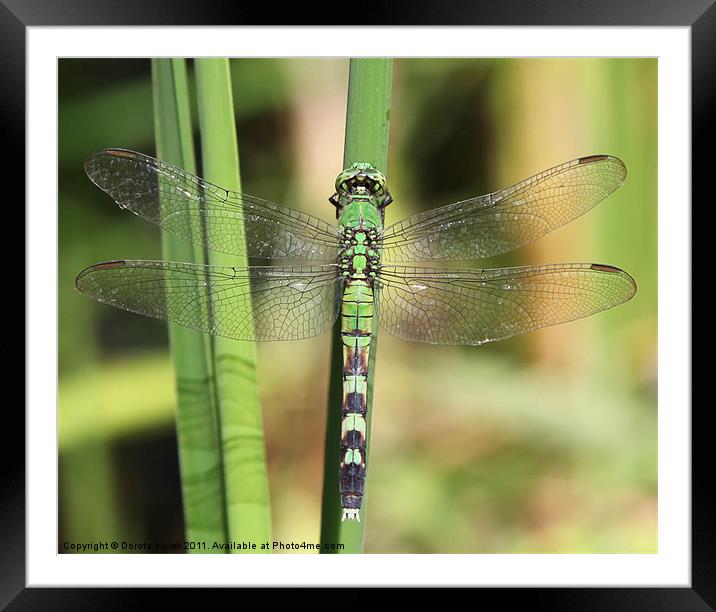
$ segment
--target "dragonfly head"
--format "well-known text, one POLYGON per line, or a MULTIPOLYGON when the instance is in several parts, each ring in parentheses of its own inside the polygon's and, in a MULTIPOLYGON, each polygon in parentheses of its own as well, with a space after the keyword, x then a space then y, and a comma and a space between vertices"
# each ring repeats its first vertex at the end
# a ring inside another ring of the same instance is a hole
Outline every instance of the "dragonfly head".
POLYGON ((357 198, 372 200, 377 208, 382 212, 385 207, 393 201, 391 196, 386 187, 386 176, 371 164, 364 162, 356 162, 349 168, 341 172, 336 179, 335 187, 336 191, 328 200, 336 207, 338 218, 342 208, 357 198))

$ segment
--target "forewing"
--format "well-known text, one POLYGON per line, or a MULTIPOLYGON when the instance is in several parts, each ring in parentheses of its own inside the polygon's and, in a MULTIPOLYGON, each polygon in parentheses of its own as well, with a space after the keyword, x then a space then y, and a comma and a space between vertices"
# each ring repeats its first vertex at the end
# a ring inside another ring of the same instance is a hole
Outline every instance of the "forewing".
POLYGON ((330 328, 338 315, 342 281, 337 275, 336 266, 257 266, 244 268, 157 261, 122 260, 97 264, 82 271, 74 282, 80 292, 99 301, 133 312, 165 320, 200 331, 233 339, 266 341, 302 339, 317 335, 330 328))
POLYGON ((618 188, 625 181, 626 169, 622 161, 604 154, 576 159, 543 172, 503 190, 414 215, 385 229, 382 240, 383 261, 398 262, 441 260, 461 261, 489 257, 507 252, 536 240, 553 230, 584 214, 618 188))
POLYGON ((229 254, 266 259, 290 259, 334 262, 338 249, 338 232, 336 228, 315 217, 251 196, 221 188, 170 164, 142 154, 121 149, 108 149, 96 153, 89 157, 85 164, 86 173, 94 183, 113 198, 119 205, 181 238, 212 250, 229 254))
POLYGON ((385 330, 401 339, 438 344, 461 345, 479 345, 580 318, 611 308, 630 299, 636 292, 635 282, 627 273, 614 267, 597 264, 559 264, 484 270, 446 270, 397 266, 383 266, 379 275, 380 297, 380 323, 385 330))

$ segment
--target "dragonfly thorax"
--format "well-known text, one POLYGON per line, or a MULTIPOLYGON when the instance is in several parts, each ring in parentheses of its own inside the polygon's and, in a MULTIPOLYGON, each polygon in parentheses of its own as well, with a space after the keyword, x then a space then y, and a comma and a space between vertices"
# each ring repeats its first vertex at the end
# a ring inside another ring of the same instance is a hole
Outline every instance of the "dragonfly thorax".
POLYGON ((345 228, 343 232, 343 248, 339 257, 339 266, 344 277, 352 279, 364 279, 369 281, 376 276, 379 268, 380 257, 377 248, 378 236, 375 228, 345 228))

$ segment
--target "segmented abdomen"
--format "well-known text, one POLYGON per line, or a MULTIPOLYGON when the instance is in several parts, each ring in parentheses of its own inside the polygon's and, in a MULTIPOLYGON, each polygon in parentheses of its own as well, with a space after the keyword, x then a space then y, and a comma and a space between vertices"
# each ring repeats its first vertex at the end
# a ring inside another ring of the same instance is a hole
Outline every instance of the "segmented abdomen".
POLYGON ((367 381, 374 301, 373 290, 367 280, 354 279, 348 281, 343 293, 341 314, 342 318, 343 368, 343 392, 341 438, 340 491, 343 519, 358 519, 363 495, 366 472, 367 412, 367 381))

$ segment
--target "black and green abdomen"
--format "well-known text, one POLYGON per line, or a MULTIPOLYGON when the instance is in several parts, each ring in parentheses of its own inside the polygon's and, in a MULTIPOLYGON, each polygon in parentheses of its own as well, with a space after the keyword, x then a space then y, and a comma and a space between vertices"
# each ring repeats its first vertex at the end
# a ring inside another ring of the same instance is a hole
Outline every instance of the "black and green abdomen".
POLYGON ((366 469, 367 421, 367 383, 373 312, 373 289, 367 280, 361 279, 348 280, 343 294, 341 312, 342 317, 343 369, 343 392, 341 438, 340 487, 341 503, 345 518, 358 518, 363 495, 366 469))

